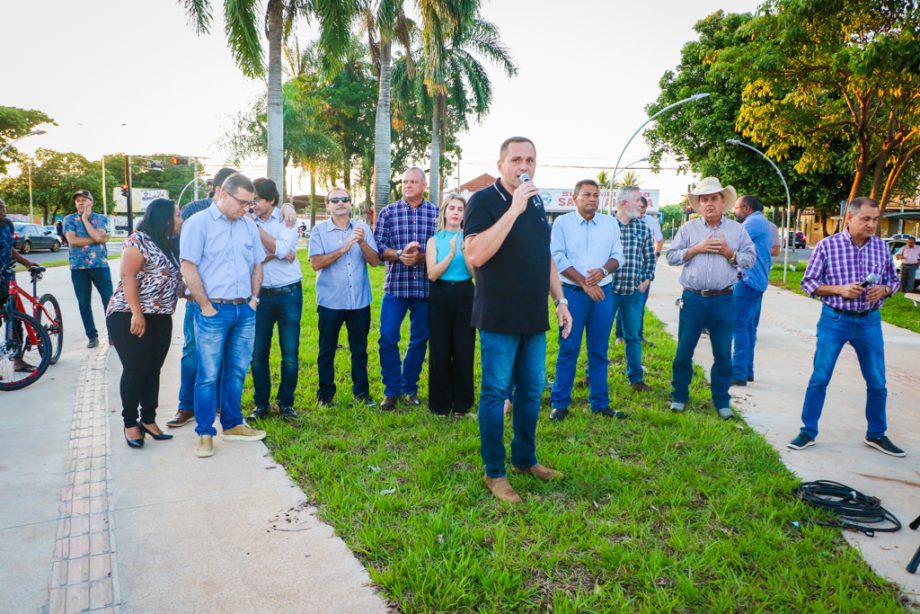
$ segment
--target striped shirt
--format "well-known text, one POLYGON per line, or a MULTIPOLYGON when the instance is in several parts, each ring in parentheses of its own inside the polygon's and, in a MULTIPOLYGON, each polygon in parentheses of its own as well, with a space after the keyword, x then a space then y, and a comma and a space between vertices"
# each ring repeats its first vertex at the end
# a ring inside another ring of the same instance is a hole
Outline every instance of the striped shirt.
MULTIPOLYGON (((819 242, 810 259, 801 283, 802 290, 812 296, 820 285, 844 285, 864 282, 870 274, 875 274, 878 278, 877 284, 886 285, 891 289, 893 294, 899 287, 892 256, 885 242, 877 236, 872 236, 860 247, 854 243, 847 228, 841 232, 827 237, 819 242)), ((846 299, 838 295, 824 296, 819 298, 828 307, 848 311, 863 311, 879 308, 886 299, 872 302, 866 301, 866 292, 854 299, 846 299)))
MULTIPOLYGON (((377 218, 374 236, 381 257, 386 249, 400 250, 413 241, 420 243, 419 251, 424 253, 427 241, 436 233, 437 206, 425 200, 417 207, 412 207, 404 199, 383 207, 377 218)), ((424 258, 418 265, 408 266, 399 261, 387 261, 384 292, 398 298, 411 299, 428 299, 430 284, 424 258)))
POLYGON ((720 290, 734 286, 738 278, 738 269, 750 269, 756 260, 756 252, 752 240, 740 224, 723 216, 717 226, 713 228, 707 224, 705 218, 699 217, 682 225, 667 252, 668 263, 673 266, 684 265, 679 281, 684 288, 695 291, 710 290, 720 290), (723 237, 730 248, 736 251, 736 265, 731 264, 723 255, 716 253, 701 253, 685 262, 684 257, 687 250, 706 239, 723 237))
POLYGON ((624 260, 613 274, 611 288, 613 292, 619 295, 629 295, 634 293, 641 282, 654 279, 655 265, 654 237, 650 228, 641 218, 631 220, 628 224, 624 224, 617 217, 620 233, 620 238, 624 260))

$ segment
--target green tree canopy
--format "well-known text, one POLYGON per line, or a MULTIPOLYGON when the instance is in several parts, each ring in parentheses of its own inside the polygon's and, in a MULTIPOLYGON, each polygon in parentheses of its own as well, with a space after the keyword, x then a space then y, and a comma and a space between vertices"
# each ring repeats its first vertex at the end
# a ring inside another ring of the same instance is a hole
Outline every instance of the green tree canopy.
POLYGON ((9 162, 18 159, 19 153, 14 146, 5 147, 15 140, 24 136, 42 124, 54 124, 53 120, 42 111, 4 106, 0 106, 0 150, 6 149, 0 157, 0 173, 4 173, 9 162))

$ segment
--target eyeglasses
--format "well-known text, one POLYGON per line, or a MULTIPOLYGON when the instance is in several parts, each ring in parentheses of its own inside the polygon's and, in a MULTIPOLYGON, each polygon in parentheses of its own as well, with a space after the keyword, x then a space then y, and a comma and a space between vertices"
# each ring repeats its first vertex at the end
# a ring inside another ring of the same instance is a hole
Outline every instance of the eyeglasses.
POLYGON ((333 197, 329 198, 329 202, 333 204, 340 203, 346 203, 350 202, 350 197, 344 196, 346 197, 333 197))
POLYGON ((253 207, 257 204, 255 200, 249 201, 245 201, 238 198, 233 194, 229 192, 224 192, 228 195, 237 201, 237 202, 241 208, 253 207))

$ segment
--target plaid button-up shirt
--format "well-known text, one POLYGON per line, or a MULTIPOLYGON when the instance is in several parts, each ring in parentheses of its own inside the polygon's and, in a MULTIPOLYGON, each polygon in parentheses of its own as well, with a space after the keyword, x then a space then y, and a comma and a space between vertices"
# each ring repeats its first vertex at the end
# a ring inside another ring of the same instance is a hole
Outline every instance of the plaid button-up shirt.
POLYGON ((654 238, 649 227, 641 218, 632 220, 627 224, 623 224, 617 217, 620 231, 620 239, 624 257, 624 261, 613 274, 611 286, 612 292, 621 295, 629 295, 634 293, 641 282, 654 279, 655 265, 654 238))
MULTIPOLYGON (((420 251, 424 253, 428 239, 435 235, 438 207, 425 200, 417 207, 410 206, 406 201, 402 199, 383 208, 378 215, 374 233, 374 237, 381 257, 386 249, 400 250, 414 240, 420 244, 420 251)), ((398 261, 387 261, 384 292, 398 298, 411 299, 428 299, 430 283, 427 274, 425 260, 411 268, 398 261)))
MULTIPOLYGON (((802 290, 812 296, 820 285, 844 285, 864 282, 871 273, 878 277, 877 284, 890 286, 893 294, 899 287, 892 256, 886 243, 877 236, 870 236, 861 248, 854 243, 847 229, 820 241, 812 254, 801 283, 802 290)), ((873 302, 866 301, 866 292, 854 299, 846 299, 837 295, 819 297, 822 302, 832 308, 848 311, 865 311, 880 307, 885 299, 873 302)))

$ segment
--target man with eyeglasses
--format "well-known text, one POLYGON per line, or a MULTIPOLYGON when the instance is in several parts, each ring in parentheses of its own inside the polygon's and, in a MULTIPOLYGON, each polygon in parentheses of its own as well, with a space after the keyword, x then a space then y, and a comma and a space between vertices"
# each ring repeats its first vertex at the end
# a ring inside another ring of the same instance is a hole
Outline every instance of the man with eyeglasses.
POLYGON ((217 385, 218 373, 222 375, 220 390, 222 439, 232 441, 252 441, 264 439, 265 432, 250 428, 243 420, 240 404, 244 379, 253 355, 256 313, 263 276, 262 263, 266 256, 256 224, 245 214, 255 203, 255 186, 247 177, 237 173, 224 180, 219 198, 205 212, 191 217, 185 223, 180 236, 181 273, 198 310, 195 315, 195 332, 198 358, 194 400, 197 440, 196 456, 204 458, 214 455, 213 438, 216 434, 214 426, 218 395, 217 385))
POLYGON ((362 221, 350 219, 351 199, 346 190, 334 189, 327 195, 326 204, 330 218, 316 225, 311 233, 309 254, 312 266, 316 273, 316 295, 319 331, 319 346, 317 364, 319 384, 317 398, 319 406, 332 404, 336 391, 334 372, 334 362, 341 326, 346 325, 351 361, 352 391, 354 400, 369 407, 375 405, 370 396, 367 368, 367 342, 371 319, 370 306, 372 295, 367 265, 376 266, 381 263, 372 229, 362 221))

